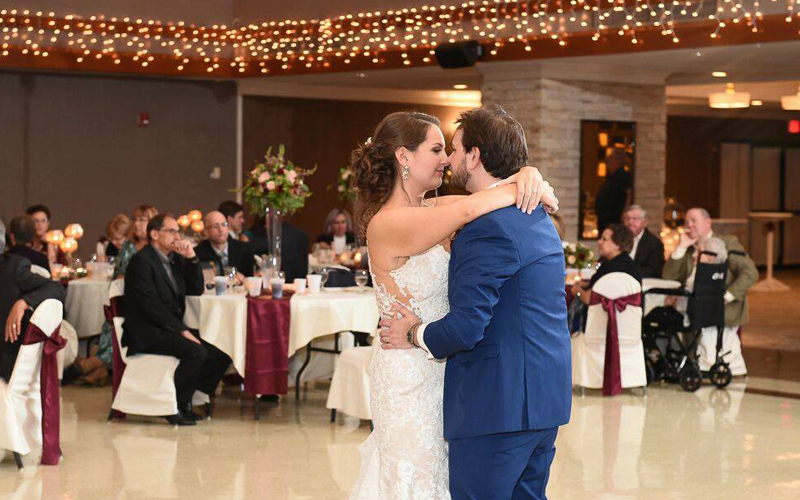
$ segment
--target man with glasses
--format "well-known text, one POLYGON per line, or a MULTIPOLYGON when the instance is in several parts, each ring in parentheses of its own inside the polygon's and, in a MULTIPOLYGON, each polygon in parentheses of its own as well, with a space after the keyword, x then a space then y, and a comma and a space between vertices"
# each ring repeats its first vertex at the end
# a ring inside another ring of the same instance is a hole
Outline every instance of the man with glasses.
POLYGON ((243 282, 243 276, 253 276, 255 262, 253 254, 248 244, 234 239, 229 238, 230 226, 224 215, 216 210, 206 214, 204 221, 206 240, 202 241, 194 250, 202 263, 213 263, 216 275, 221 276, 225 274, 225 267, 235 267, 239 274, 238 279, 243 282))
POLYGON ((123 327, 122 345, 128 347, 128 355, 143 353, 175 356, 180 362, 174 376, 179 413, 165 418, 174 425, 193 425, 200 417, 192 412, 191 404, 192 396, 197 389, 212 396, 231 362, 230 358, 217 348, 199 338, 199 332, 190 330, 183 322, 186 295, 202 295, 205 288, 199 260, 190 242, 180 238, 178 225, 174 217, 168 214, 159 214, 148 221, 147 230, 149 243, 130 260, 125 277, 125 321, 123 327))
POLYGON ((664 246, 657 236, 650 232, 647 227, 649 221, 647 213, 641 206, 635 204, 630 206, 623 216, 624 225, 633 233, 633 246, 629 254, 639 269, 643 278, 661 278, 665 261, 664 254, 664 246))

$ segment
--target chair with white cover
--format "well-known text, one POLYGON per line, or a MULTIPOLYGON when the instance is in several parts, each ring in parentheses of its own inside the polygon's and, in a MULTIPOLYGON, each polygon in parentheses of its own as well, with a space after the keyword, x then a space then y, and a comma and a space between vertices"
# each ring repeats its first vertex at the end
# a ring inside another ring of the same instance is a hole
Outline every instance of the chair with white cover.
MULTIPOLYGON (((112 388, 113 397, 112 410, 109 415, 109 419, 126 414, 149 416, 168 416, 178 413, 174 375, 180 361, 172 356, 148 354, 127 355, 127 349, 121 345, 122 329, 124 321, 124 279, 117 279, 112 282, 109 292, 109 307, 113 316, 114 344, 114 380, 112 388)), ((196 392, 193 398, 193 404, 209 404, 209 397, 202 393, 196 392)))
MULTIPOLYGON (((584 388, 600 389, 604 387, 607 333, 609 322, 608 314, 601 303, 588 306, 585 332, 572 338, 572 376, 574 385, 584 388)), ((645 392, 647 383, 643 345, 641 335, 642 307, 630 304, 621 311, 615 310, 618 335, 621 388, 642 387, 645 392)), ((616 272, 601 277, 592 288, 592 294, 612 301, 641 294, 641 285, 636 279, 626 273, 616 272)))
MULTIPOLYGON (((67 340, 67 346, 63 349, 59 350, 57 354, 59 379, 62 378, 64 367, 69 366, 74 362, 77 357, 79 348, 79 340, 75 329, 67 320, 62 320, 60 335, 67 340)), ((51 275, 50 271, 38 265, 30 265, 31 272, 46 278, 50 279, 51 275)))
MULTIPOLYGON (((42 422, 43 414, 41 388, 42 388, 41 373, 45 342, 39 342, 20 346, 11 377, 8 383, 0 378, 0 449, 12 450, 18 467, 22 468, 21 456, 27 455, 32 449, 43 446, 42 422)), ((30 319, 27 336, 34 326, 50 339, 61 324, 63 314, 63 303, 54 299, 47 299, 37 307, 30 319)), ((56 378, 48 389, 56 391, 54 398, 58 399, 59 384, 56 378)), ((57 424, 59 408, 55 405, 55 418, 57 424)))
POLYGON ((365 420, 371 420, 370 401, 370 365, 373 355, 373 346, 357 346, 344 350, 339 354, 330 387, 326 407, 331 410, 331 423, 335 422, 337 411, 365 420))

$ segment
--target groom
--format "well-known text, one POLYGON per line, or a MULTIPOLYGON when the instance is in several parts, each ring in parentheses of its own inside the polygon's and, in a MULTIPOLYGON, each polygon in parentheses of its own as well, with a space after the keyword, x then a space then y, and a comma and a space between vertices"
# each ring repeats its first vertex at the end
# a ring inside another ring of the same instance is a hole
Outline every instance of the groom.
MULTIPOLYGON (((422 325, 414 313, 398 305, 402 319, 382 321, 381 341, 386 349, 423 348, 435 359, 447 359, 444 393, 444 436, 449 442, 450 491, 453 500, 499 500, 546 499, 545 491, 553 458, 558 427, 569 422, 571 403, 571 359, 564 286, 565 266, 561 241, 550 219, 541 206, 529 216, 512 206, 486 215, 464 226, 452 244, 449 278, 450 313, 439 321, 422 325)), ((461 113, 452 143, 453 184, 472 192, 490 188, 525 165, 528 155, 523 127, 498 106, 493 109, 476 109, 461 113)))

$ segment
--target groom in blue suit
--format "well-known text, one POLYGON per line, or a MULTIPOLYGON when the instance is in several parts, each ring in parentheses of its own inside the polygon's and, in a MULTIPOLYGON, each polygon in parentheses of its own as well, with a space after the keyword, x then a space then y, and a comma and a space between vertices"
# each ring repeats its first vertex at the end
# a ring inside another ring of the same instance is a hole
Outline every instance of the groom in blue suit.
MULTIPOLYGON (((439 321, 422 325, 412 312, 398 305, 403 318, 385 324, 380 338, 386 348, 420 347, 428 351, 433 359, 447 359, 444 393, 444 436, 449 442, 450 491, 453 500, 501 500, 544 499, 558 428, 569 421, 571 406, 571 359, 564 286, 565 266, 561 241, 548 215, 540 205, 529 216, 512 206, 492 212, 464 226, 452 244, 449 277, 450 313, 439 321)), ((490 188, 525 165, 529 154, 522 126, 501 108, 469 110, 461 115, 452 143, 453 184, 472 192, 490 188)))

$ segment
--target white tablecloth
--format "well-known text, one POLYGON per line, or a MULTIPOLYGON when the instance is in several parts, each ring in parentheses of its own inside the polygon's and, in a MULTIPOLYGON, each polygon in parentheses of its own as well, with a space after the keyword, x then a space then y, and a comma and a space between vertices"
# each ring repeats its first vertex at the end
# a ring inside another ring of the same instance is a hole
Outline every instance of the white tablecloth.
POLYGON ((105 320, 103 307, 108 301, 110 282, 105 280, 98 280, 90 278, 81 278, 69 282, 65 304, 66 314, 66 319, 76 330, 79 338, 84 338, 100 334, 105 320))
POLYGON ((222 351, 232 359, 234 368, 240 375, 244 376, 246 345, 247 315, 247 307, 246 294, 233 294, 216 296, 213 291, 200 296, 188 296, 186 300, 186 310, 184 318, 184 322, 189 328, 198 329, 202 338, 222 351))
MULTIPOLYGON (((642 293, 646 292, 651 289, 656 288, 676 289, 681 287, 681 283, 677 281, 653 278, 644 278, 642 285, 642 293)), ((645 316, 656 307, 664 306, 666 295, 660 294, 648 294, 644 296, 645 301, 643 309, 643 313, 645 316)))
MULTIPOLYGON (((374 293, 370 290, 363 292, 347 289, 335 289, 314 294, 294 295, 290 302, 291 312, 289 346, 289 357, 315 339, 343 331, 359 331, 374 334, 379 318, 374 293)), ((244 376, 246 354, 247 310, 246 296, 242 294, 216 296, 212 292, 204 295, 187 297, 184 322, 188 327, 198 329, 202 338, 230 356, 238 373, 244 376)))
POLYGON ((291 313, 289 347, 289 354, 290 358, 298 349, 306 346, 314 339, 343 331, 364 332, 374 334, 379 320, 379 313, 374 293, 371 289, 360 293, 356 288, 348 289, 330 289, 316 294, 294 295, 291 300, 291 313))

